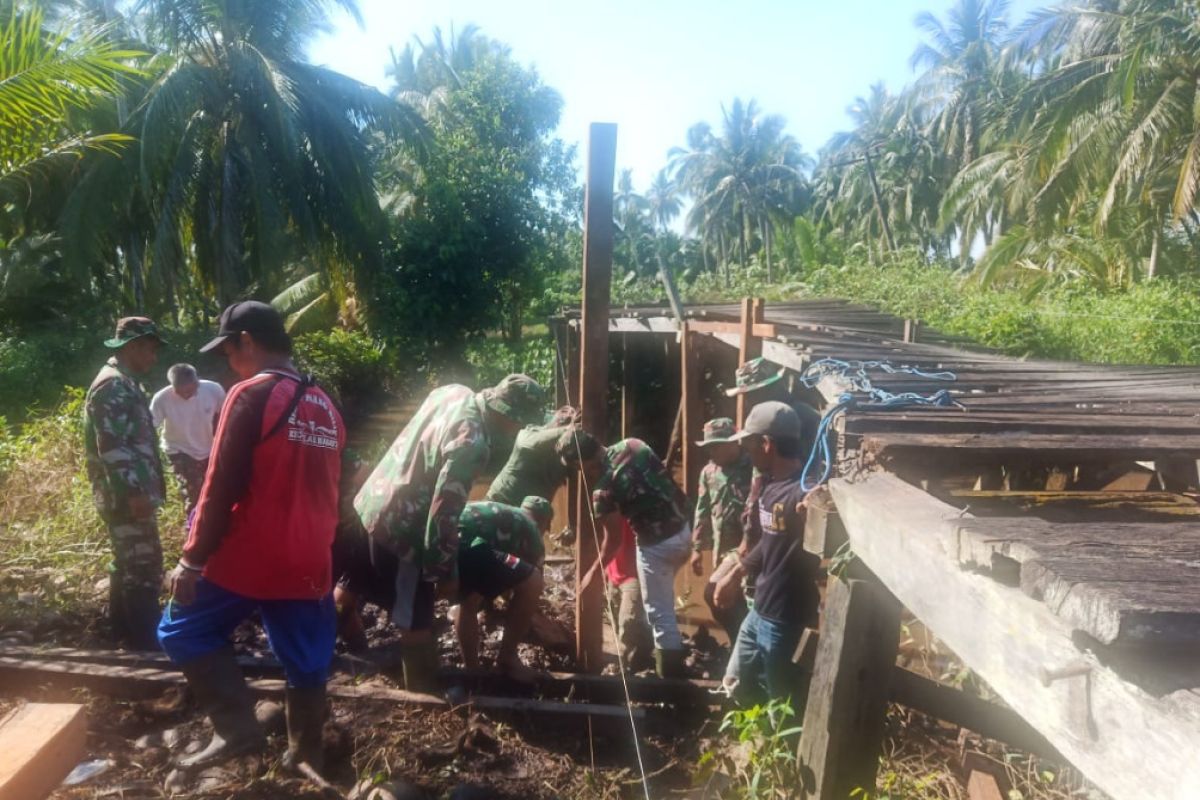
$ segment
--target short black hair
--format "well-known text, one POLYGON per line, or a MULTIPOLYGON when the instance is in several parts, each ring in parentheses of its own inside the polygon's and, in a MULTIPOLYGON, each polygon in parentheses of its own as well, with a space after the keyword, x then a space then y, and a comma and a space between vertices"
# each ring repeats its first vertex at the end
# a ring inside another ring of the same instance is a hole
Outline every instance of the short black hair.
POLYGON ((604 447, 596 437, 576 426, 564 428, 555 445, 556 453, 565 464, 572 466, 593 459, 604 447))
MULTIPOLYGON (((292 338, 284 331, 265 331, 263 332, 246 332, 258 346, 272 354, 290 356, 293 352, 293 345, 292 338)), ((230 336, 228 340, 235 348, 240 346, 240 333, 230 336)))
POLYGON ((768 436, 774 450, 781 458, 793 459, 797 459, 808 456, 804 451, 801 437, 776 437, 768 436))

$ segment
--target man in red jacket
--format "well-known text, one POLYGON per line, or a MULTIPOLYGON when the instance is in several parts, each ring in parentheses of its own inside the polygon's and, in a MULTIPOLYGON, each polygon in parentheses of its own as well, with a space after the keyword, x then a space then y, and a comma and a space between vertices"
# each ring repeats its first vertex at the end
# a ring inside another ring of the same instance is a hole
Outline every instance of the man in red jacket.
POLYGON ((264 739, 255 718, 253 703, 228 638, 240 622, 259 610, 272 649, 284 666, 287 682, 288 766, 305 762, 318 770, 321 765, 321 737, 326 710, 325 685, 333 653, 336 619, 331 593, 331 546, 338 521, 338 486, 345 435, 341 418, 328 396, 308 378, 300 375, 291 361, 291 342, 280 315, 267 304, 248 301, 233 304, 222 313, 217 337, 201 350, 221 350, 241 381, 230 390, 221 412, 211 456, 192 527, 177 567, 170 573, 172 596, 157 630, 161 647, 182 669, 215 728, 208 747, 179 761, 184 768, 201 766, 261 747, 264 739))

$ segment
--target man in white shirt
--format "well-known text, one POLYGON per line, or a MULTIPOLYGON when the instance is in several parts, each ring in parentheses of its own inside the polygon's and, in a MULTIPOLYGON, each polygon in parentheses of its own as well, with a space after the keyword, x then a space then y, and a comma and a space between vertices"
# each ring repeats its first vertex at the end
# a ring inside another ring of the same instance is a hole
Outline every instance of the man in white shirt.
POLYGON ((169 386, 157 392, 152 399, 150 405, 154 423, 162 432, 161 442, 174 472, 181 485, 189 517, 199 497, 206 473, 216 425, 225 396, 225 391, 218 383, 199 379, 195 368, 188 364, 175 364, 168 371, 169 386))

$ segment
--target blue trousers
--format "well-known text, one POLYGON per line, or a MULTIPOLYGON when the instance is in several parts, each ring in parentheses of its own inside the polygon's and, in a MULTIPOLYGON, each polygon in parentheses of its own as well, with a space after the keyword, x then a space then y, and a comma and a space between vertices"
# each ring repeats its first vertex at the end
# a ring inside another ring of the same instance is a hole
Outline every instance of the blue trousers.
POLYGON ((157 630, 158 642, 174 663, 184 664, 228 645, 230 636, 239 624, 257 610, 261 615, 271 649, 283 665, 288 685, 296 689, 322 685, 326 682, 332 660, 336 634, 336 610, 331 595, 312 600, 259 600, 237 595, 201 578, 196 584, 196 599, 186 606, 173 601, 168 602, 157 630))
POLYGON ((792 660, 803 627, 799 625, 788 625, 763 618, 752 608, 742 622, 731 655, 731 668, 736 664, 738 684, 735 694, 742 703, 754 704, 766 699, 782 699, 791 696, 799 686, 800 671, 792 660))

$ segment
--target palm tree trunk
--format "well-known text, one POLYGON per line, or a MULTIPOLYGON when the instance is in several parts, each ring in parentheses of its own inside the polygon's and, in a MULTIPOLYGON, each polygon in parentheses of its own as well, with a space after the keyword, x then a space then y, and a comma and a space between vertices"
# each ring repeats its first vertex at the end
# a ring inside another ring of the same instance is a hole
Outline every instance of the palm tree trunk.
POLYGON ((744 270, 747 266, 747 261, 748 255, 747 251, 746 228, 747 221, 744 208, 740 212, 739 239, 739 254, 741 266, 744 270))
POLYGON ((773 265, 772 248, 769 219, 763 218, 760 222, 760 228, 763 241, 767 270, 767 279, 768 283, 773 283, 774 279, 773 272, 773 265))
POLYGON ((1147 280, 1153 280, 1156 276, 1159 251, 1160 231, 1159 225, 1155 223, 1153 234, 1152 244, 1147 273, 1147 280))
POLYGON ((878 185, 869 150, 864 150, 864 156, 865 164, 872 190, 876 208, 882 228, 886 238, 889 252, 894 252, 896 248, 891 229, 884 210, 878 185))

